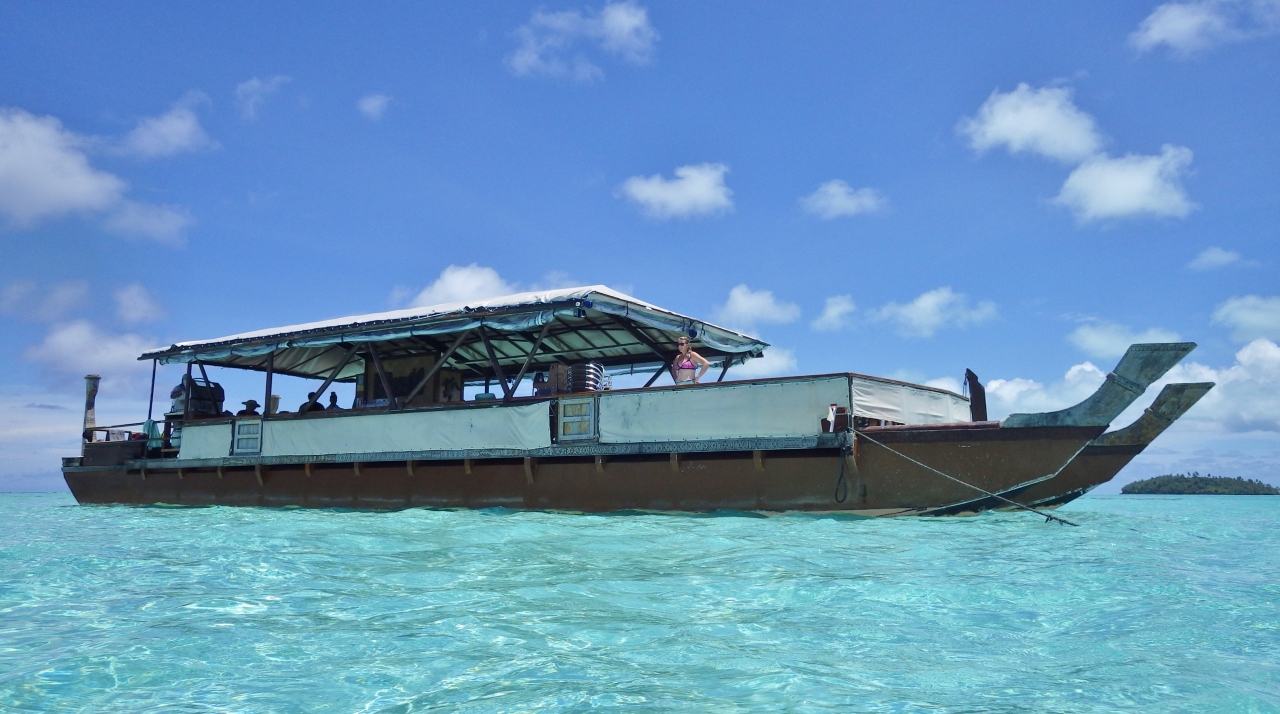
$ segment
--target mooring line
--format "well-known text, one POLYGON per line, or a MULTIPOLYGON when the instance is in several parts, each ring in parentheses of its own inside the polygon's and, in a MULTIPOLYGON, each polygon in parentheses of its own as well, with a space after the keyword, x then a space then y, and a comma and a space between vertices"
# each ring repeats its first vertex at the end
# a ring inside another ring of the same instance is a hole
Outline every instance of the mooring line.
POLYGON ((957 483, 989 496, 1000 500, 1024 510, 1029 511, 1046 518, 1046 522, 1053 521, 1077 527, 1080 525, 1066 519, 1044 512, 988 491, 972 484, 965 482, 917 460, 878 441, 855 429, 854 433, 883 448, 915 464, 957 483))

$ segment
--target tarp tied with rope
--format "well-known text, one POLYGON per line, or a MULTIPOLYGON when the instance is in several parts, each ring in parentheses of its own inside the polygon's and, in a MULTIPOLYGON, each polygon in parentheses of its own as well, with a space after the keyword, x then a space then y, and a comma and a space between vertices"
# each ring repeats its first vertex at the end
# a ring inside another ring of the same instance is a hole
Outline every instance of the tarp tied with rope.
POLYGON ((353 346, 358 350, 337 375, 337 381, 350 381, 364 372, 365 346, 373 345, 382 360, 426 354, 442 354, 461 338, 449 362, 466 373, 467 382, 494 377, 493 360, 509 375, 520 368, 537 344, 532 364, 601 362, 609 372, 652 371, 673 358, 678 336, 690 336, 697 351, 713 363, 741 364, 762 354, 769 345, 759 339, 661 308, 600 285, 515 294, 476 301, 411 308, 248 332, 214 339, 189 341, 144 353, 139 359, 154 359, 163 364, 191 363, 265 371, 270 358, 273 372, 309 378, 327 378, 344 360, 353 346))

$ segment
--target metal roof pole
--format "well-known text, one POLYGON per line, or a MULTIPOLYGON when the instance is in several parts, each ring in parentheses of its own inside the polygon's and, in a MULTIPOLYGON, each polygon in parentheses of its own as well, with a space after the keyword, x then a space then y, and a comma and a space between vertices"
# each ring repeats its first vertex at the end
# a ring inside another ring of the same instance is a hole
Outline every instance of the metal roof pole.
POLYGON ((493 369, 501 387, 504 393, 504 397, 509 400, 512 394, 512 389, 508 385, 503 373, 496 354, 488 338, 486 328, 481 324, 478 329, 487 352, 493 369))
MULTIPOLYGON (((158 359, 153 359, 153 366, 151 378, 147 420, 152 421, 153 412, 154 394, 158 362, 158 359)), ((152 436, 149 433, 148 436, 152 436)))
POLYGON ((266 368, 265 389, 264 400, 262 414, 265 417, 271 413, 271 399, 274 365, 274 359, 275 351, 273 350, 268 356, 266 368))
POLYGON ((668 370, 669 366, 665 361, 656 372, 655 371, 648 381, 644 384, 644 388, 647 388, 653 385, 662 374, 668 370))
POLYGON ((512 389, 507 396, 507 402, 514 396, 514 392, 519 386, 533 359, 540 347, 550 328, 555 321, 555 317, 544 325, 517 375, 514 380, 512 389))
POLYGON ((332 372, 316 393, 316 398, 311 398, 298 412, 310 411, 310 410, 324 390, 328 388, 342 370, 346 366, 357 351, 357 345, 352 344, 347 353, 343 359, 339 364, 332 372))
POLYGON ((454 341, 427 373, 411 391, 404 401, 405 406, 409 404, 439 371, 447 361, 461 345, 467 336, 470 330, 463 330, 454 341))
POLYGON ((732 363, 732 357, 726 356, 723 363, 723 367, 720 374, 716 380, 717 383, 722 382, 724 379, 732 363))
POLYGON ((383 388, 388 400, 388 409, 393 411, 396 407, 396 399, 389 379, 383 367, 380 359, 373 343, 367 343, 367 349, 378 375, 383 388))

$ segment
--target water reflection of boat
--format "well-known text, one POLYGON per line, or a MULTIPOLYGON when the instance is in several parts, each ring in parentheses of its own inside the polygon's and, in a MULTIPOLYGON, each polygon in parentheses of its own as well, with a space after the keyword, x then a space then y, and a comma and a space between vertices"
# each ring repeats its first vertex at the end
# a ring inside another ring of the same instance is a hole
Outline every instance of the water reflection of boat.
POLYGON ((980 387, 970 399, 944 390, 851 373, 725 381, 731 368, 761 356, 769 345, 752 337, 654 306, 601 286, 514 295, 480 302, 407 309, 178 344, 142 355, 158 364, 186 364, 189 390, 213 391, 208 367, 264 372, 264 402, 270 404, 272 377, 281 374, 323 380, 320 395, 335 381, 355 383, 356 399, 351 409, 233 417, 190 397, 167 421, 167 432, 147 420, 138 440, 85 442, 81 457, 64 459, 64 477, 80 503, 156 503, 378 508, 495 506, 576 511, 840 511, 872 516, 986 511, 1037 487, 1048 488, 1115 417, 1194 346, 1189 344, 1134 345, 1093 396, 1068 410, 987 421, 980 387), (715 368, 716 382, 691 386, 654 386, 667 372, 679 336, 687 336, 715 368), (650 375, 644 388, 604 389, 606 375, 650 375), (516 394, 526 377, 538 387, 533 395, 516 394), (460 385, 483 391, 464 401, 460 385))

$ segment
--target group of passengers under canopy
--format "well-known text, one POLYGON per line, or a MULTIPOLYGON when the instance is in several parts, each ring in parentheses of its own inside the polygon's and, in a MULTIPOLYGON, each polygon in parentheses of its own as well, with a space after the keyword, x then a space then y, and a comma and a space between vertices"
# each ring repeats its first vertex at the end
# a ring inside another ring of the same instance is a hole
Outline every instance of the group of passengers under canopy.
MULTIPOLYGON (((669 366, 670 373, 676 385, 685 385, 696 384, 710 366, 710 362, 691 349, 689 338, 682 336, 677 341, 678 352, 669 366)), ((185 415, 187 395, 195 383, 188 383, 189 377, 184 377, 184 381, 173 388, 170 394, 171 400, 170 415, 185 415)), ((327 407, 320 403, 315 392, 308 393, 308 400, 299 406, 298 413, 344 410, 337 403, 338 399, 336 393, 331 391, 328 399, 329 403, 327 407)), ((259 410, 261 406, 254 398, 243 401, 244 408, 234 414, 229 411, 223 411, 219 416, 253 417, 262 415, 259 410)), ((221 406, 221 388, 217 387, 219 394, 217 398, 219 407, 221 406)))

